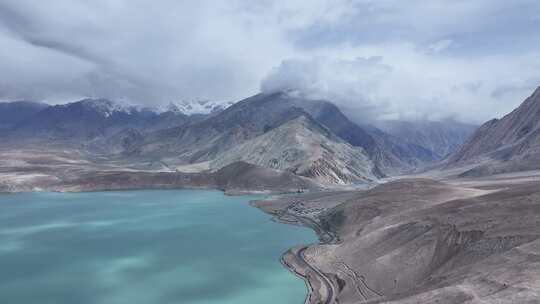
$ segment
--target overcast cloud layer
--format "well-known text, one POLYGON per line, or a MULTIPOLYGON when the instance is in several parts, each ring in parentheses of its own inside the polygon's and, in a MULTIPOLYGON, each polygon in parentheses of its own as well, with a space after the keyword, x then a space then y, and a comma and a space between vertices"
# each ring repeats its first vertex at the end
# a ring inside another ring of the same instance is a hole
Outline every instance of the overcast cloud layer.
POLYGON ((155 105, 187 99, 238 100, 261 91, 287 90, 310 97, 331 99, 359 118, 445 119, 449 117, 476 123, 507 113, 515 107, 540 84, 540 2, 536 0, 409 0, 296 0, 282 1, 214 0, 180 1, 62 0, 48 1, 0 0, 0 100, 30 99, 58 103, 85 97, 101 97, 149 105, 155 105))

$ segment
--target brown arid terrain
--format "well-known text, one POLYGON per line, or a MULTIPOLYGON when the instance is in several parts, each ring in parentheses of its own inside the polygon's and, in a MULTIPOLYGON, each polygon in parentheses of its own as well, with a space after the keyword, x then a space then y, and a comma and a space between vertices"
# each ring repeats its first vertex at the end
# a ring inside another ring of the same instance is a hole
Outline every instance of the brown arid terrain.
POLYGON ((273 215, 282 222, 312 227, 320 237, 320 244, 295 246, 282 256, 283 264, 307 282, 308 290, 307 303, 540 303, 540 179, 537 172, 517 174, 478 179, 437 181, 432 179, 416 178, 398 179, 365 191, 343 191, 280 196, 252 203, 257 207, 273 215))
POLYGON ((57 191, 61 192, 104 191, 108 190, 190 188, 217 189, 233 194, 260 192, 292 192, 321 189, 320 185, 309 179, 298 176, 289 172, 265 168, 243 162, 234 162, 216 171, 208 172, 181 172, 169 169, 159 162, 153 163, 129 163, 119 160, 100 158, 83 153, 75 149, 65 149, 47 147, 41 150, 36 148, 0 149, 0 192, 57 191))

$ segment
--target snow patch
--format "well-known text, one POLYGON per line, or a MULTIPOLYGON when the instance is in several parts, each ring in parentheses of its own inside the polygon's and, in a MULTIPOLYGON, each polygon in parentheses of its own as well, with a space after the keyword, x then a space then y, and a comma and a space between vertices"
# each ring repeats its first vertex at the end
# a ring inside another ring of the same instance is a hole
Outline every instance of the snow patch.
POLYGON ((224 110, 233 104, 233 102, 224 102, 205 100, 196 100, 188 101, 184 100, 176 103, 171 102, 166 106, 162 108, 164 112, 182 113, 186 115, 203 114, 209 114, 224 110))

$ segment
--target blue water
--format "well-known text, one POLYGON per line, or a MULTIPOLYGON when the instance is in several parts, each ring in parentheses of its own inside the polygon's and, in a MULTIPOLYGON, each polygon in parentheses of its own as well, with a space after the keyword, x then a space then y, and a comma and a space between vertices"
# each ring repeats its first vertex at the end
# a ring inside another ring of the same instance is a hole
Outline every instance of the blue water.
POLYGON ((274 223, 266 214, 246 204, 256 196, 225 196, 219 191, 137 191, 82 193, 31 193, 11 195, 0 195, 0 303, 33 304, 84 304, 97 303, 134 304, 199 303, 203 304, 226 303, 242 304, 287 303, 302 303, 305 295, 305 284, 281 266, 278 258, 288 248, 296 244, 315 242, 315 236, 310 230, 274 223))

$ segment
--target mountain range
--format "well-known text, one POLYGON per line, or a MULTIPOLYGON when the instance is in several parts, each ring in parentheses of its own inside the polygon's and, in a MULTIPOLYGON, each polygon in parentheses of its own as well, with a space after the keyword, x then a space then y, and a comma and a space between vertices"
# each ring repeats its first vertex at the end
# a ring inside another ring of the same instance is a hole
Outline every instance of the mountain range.
POLYGON ((343 184, 368 183, 383 177, 409 172, 438 160, 456 148, 475 127, 455 122, 404 122, 394 121, 375 124, 355 124, 331 101, 301 98, 282 92, 268 94, 258 94, 232 104, 219 104, 208 102, 184 103, 182 107, 172 104, 160 110, 150 108, 122 105, 106 99, 86 99, 66 104, 49 106, 41 103, 24 102, 2 103, 2 114, 11 118, 3 120, 1 135, 6 143, 75 148, 87 155, 109 161, 120 160, 127 167, 156 169, 156 162, 162 170, 185 172, 213 172, 235 162, 244 162, 265 168, 289 172, 315 181, 322 184, 343 184))

